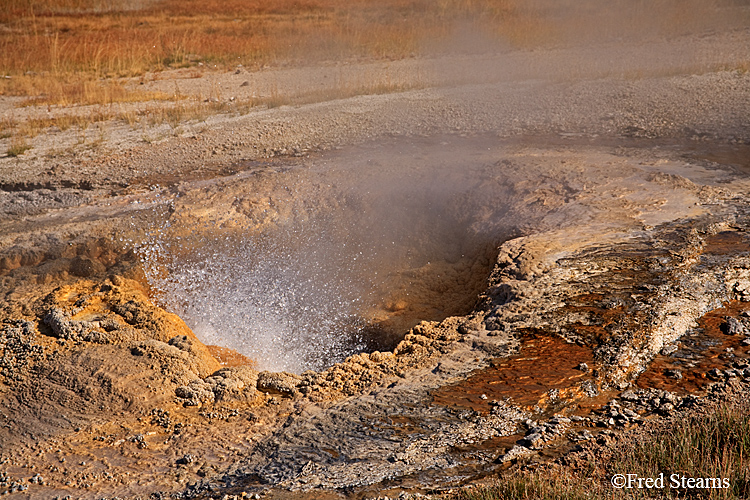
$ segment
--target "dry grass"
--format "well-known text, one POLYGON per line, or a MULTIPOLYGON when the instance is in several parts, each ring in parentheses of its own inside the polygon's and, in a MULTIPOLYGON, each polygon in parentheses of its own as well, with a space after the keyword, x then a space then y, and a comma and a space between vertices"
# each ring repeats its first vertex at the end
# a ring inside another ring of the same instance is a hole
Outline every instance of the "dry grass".
POLYGON ((595 489, 579 480, 562 478, 551 478, 541 474, 530 473, 524 476, 520 475, 507 479, 493 486, 477 487, 460 491, 459 493, 447 497, 446 500, 601 500, 605 498, 595 493, 595 489))
MULTIPOLYGON (((0 95, 26 96, 25 105, 97 105, 158 100, 177 101, 181 95, 143 92, 126 85, 121 78, 152 75, 169 68, 191 67, 196 77, 208 69, 226 69, 241 64, 247 68, 289 63, 307 64, 322 60, 392 60, 412 56, 427 47, 455 42, 456 27, 469 20, 472 32, 479 30, 512 46, 529 47, 578 39, 594 44, 603 37, 617 37, 640 30, 672 34, 703 26, 726 0, 612 0, 603 10, 600 2, 579 0, 273 0, 45 0, 0 0, 0 77, 0 95)), ((264 104, 270 107, 387 90, 398 90, 398 85, 372 86, 356 85, 357 90, 337 89, 295 98, 277 95, 244 106, 264 104)), ((202 113, 200 105, 166 105, 164 120, 171 123, 180 108, 183 114, 202 113)), ((55 124, 62 129, 86 125, 59 118, 55 124)), ((142 118, 132 111, 122 118, 134 127, 142 118)))
POLYGON ((10 146, 6 152, 7 156, 12 157, 17 157, 25 153, 27 150, 31 149, 31 145, 22 137, 14 137, 11 142, 10 146))
MULTIPOLYGON (((632 473, 642 477, 656 477, 663 472, 667 483, 673 474, 690 478, 726 478, 730 488, 691 489, 679 487, 666 488, 667 498, 695 498, 740 500, 749 498, 750 494, 750 418, 747 407, 726 407, 705 416, 686 419, 675 423, 668 433, 657 439, 653 438, 644 440, 628 450, 621 450, 615 458, 611 471, 632 473)), ((649 496, 646 491, 629 492, 631 497, 644 498, 649 496)), ((676 484, 681 487, 679 477, 676 484)))
POLYGON ((66 106, 77 104, 82 105, 109 104, 117 102, 138 102, 154 100, 174 100, 176 96, 158 92, 147 92, 128 90, 121 84, 117 82, 103 82, 82 78, 53 78, 35 75, 30 75, 25 78, 20 78, 8 85, 9 93, 34 96, 24 101, 24 105, 43 105, 48 104, 66 106))
POLYGON ((17 125, 16 121, 10 117, 3 117, 0 121, 0 139, 3 139, 11 137, 17 125))
POLYGON ((323 59, 359 58, 398 59, 414 54, 424 40, 447 36, 456 18, 472 16, 511 27, 522 25, 526 31, 531 21, 519 24, 522 13, 514 6, 515 0, 278 0, 271 2, 260 0, 133 0, 122 2, 107 0, 0 0, 0 73, 11 77, 0 82, 0 93, 34 97, 30 102, 55 104, 120 102, 153 97, 129 92, 111 79, 136 76, 168 68, 196 66, 224 68, 238 64, 248 67, 286 62, 307 62, 323 59))
POLYGON ((0 120, 0 139, 12 138, 24 142, 54 128, 64 131, 71 129, 86 130, 90 126, 98 123, 112 120, 124 122, 134 130, 139 128, 156 127, 167 123, 175 132, 183 124, 188 122, 203 121, 216 114, 245 115, 253 108, 262 107, 272 108, 287 105, 300 105, 365 95, 402 92, 423 87, 419 82, 414 83, 392 82, 386 79, 377 83, 344 82, 327 89, 293 96, 274 92, 267 96, 232 100, 222 99, 218 92, 207 98, 190 98, 176 94, 170 97, 168 102, 146 103, 138 107, 120 105, 116 106, 95 106, 84 112, 74 110, 43 117, 30 117, 17 121, 12 118, 7 117, 0 120))
POLYGON ((496 484, 466 489, 444 497, 448 500, 616 500, 657 498, 664 499, 686 498, 712 500, 742 500, 750 498, 750 410, 743 401, 736 405, 728 404, 709 414, 677 421, 662 433, 645 435, 642 440, 628 446, 621 446, 614 450, 614 455, 600 463, 592 462, 583 470, 574 471, 568 476, 547 472, 518 473, 498 480, 496 484), (609 480, 616 474, 634 474, 641 478, 657 478, 664 474, 663 488, 614 488, 609 480), (688 478, 727 478, 729 488, 682 488, 681 476, 688 478), (676 482, 672 482, 672 474, 677 474, 676 482))

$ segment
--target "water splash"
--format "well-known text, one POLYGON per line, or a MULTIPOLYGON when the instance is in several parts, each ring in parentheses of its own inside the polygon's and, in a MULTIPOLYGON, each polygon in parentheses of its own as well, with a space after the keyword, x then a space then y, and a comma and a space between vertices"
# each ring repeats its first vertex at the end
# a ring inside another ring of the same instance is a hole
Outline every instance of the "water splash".
POLYGON ((220 235, 208 239, 185 254, 166 247, 164 241, 151 243, 147 262, 161 264, 147 266, 150 283, 164 306, 180 315, 205 343, 228 346, 251 358, 264 370, 299 372, 309 369, 320 370, 368 347, 361 333, 366 323, 358 314, 371 291, 372 284, 363 279, 355 280, 357 261, 351 258, 355 254, 364 262, 364 253, 354 241, 344 242, 337 250, 328 243, 334 237, 322 223, 309 222, 305 224, 294 224, 252 235, 220 235))

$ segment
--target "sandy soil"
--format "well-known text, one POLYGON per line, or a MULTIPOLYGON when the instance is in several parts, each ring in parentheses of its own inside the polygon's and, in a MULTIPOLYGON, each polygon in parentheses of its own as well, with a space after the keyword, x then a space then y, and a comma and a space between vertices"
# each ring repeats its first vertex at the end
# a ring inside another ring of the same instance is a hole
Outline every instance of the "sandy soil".
MULTIPOLYGON (((516 51, 483 45, 480 52, 444 54, 403 61, 223 73, 178 71, 151 76, 131 85, 227 103, 226 112, 170 125, 103 121, 83 130, 47 130, 18 158, 0 158, 0 419, 0 491, 28 498, 166 497, 205 498, 256 493, 270 498, 368 496, 404 491, 441 491, 496 474, 520 457, 543 461, 617 431, 694 408, 708 390, 744 391, 750 292, 748 184, 750 145, 749 30, 739 29, 580 48, 516 51), (636 415, 621 421, 607 415, 613 399, 632 406, 636 415), (306 104, 239 107, 253 98, 306 104), (701 335, 713 338, 711 349, 701 348, 701 335), (530 358, 546 369, 529 369, 530 358)), ((17 108, 14 99, 2 98, 4 117, 91 112, 91 108, 17 108)), ((167 107, 173 103, 141 103, 128 106, 167 107)))

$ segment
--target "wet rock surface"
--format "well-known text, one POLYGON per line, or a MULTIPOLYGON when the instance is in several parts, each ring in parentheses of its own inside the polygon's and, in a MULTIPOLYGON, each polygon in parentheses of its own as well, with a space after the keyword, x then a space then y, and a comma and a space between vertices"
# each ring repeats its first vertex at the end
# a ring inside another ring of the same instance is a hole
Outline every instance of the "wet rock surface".
POLYGON ((598 75, 570 84, 529 80, 457 84, 444 89, 272 110, 222 124, 196 139, 180 138, 93 161, 87 168, 103 172, 64 170, 42 183, 36 161, 2 183, 0 237, 0 492, 64 498, 141 497, 209 498, 236 497, 303 498, 311 492, 378 497, 385 490, 409 490, 411 498, 470 482, 523 462, 575 461, 597 446, 611 446, 625 432, 696 409, 717 393, 742 394, 750 383, 750 208, 747 204, 748 90, 746 71, 709 71, 700 74, 660 75, 628 81, 598 75), (166 269, 144 243, 152 230, 172 225, 175 249, 190 257, 196 244, 241 231, 260 231, 353 205, 365 213, 378 196, 355 198, 341 187, 370 169, 386 171, 400 154, 408 166, 442 157, 453 167, 470 152, 478 174, 471 190, 452 191, 443 213, 469 228, 460 243, 440 232, 440 259, 397 267, 389 284, 410 281, 421 285, 384 294, 372 318, 392 328, 379 345, 323 368, 296 373, 263 369, 264 361, 200 339, 182 319, 161 307, 165 299, 143 271, 166 269), (469 298, 450 295, 452 289, 473 287, 469 298), (320 152, 346 143, 360 143, 348 150, 320 152), (483 243, 468 256, 464 240, 483 243), (382 148, 381 164, 367 166, 382 148), (227 154, 207 154, 224 143, 227 154), (360 170, 337 171, 346 162, 360 170), (497 240, 475 237, 482 234, 503 235, 497 240), (154 185, 168 171, 165 187, 154 185), (534 101, 543 85, 546 99, 534 101))

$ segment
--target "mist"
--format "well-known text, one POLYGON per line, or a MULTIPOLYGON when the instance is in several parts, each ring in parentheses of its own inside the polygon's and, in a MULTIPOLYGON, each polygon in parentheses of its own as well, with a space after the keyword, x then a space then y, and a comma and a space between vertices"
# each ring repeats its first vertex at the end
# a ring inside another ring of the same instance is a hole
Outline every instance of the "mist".
POLYGON ((495 163, 500 151, 492 138, 427 138, 384 140, 317 157, 307 164, 273 174, 279 181, 262 193, 267 205, 241 215, 236 212, 244 196, 255 197, 265 175, 240 176, 219 188, 232 203, 213 200, 212 210, 229 214, 233 224, 213 225, 186 235, 186 220, 200 225, 200 200, 205 194, 205 186, 183 192, 178 206, 142 248, 150 283, 161 303, 179 314, 205 343, 227 346, 254 360, 263 369, 293 371, 320 370, 357 352, 392 349, 408 330, 421 320, 440 320, 448 316, 469 313, 486 284, 498 244, 517 233, 504 216, 513 200, 508 180, 495 163))

